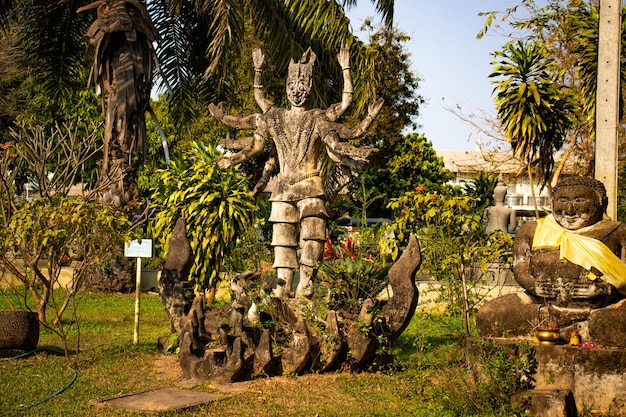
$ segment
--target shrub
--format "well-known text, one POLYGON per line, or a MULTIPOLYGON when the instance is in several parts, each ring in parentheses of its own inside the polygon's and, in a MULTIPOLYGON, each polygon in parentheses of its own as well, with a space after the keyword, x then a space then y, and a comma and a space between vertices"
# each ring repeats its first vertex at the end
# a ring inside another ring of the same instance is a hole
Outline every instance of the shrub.
POLYGON ((35 309, 42 324, 50 328, 62 337, 67 334, 62 325, 62 319, 68 307, 74 306, 77 294, 83 287, 87 278, 98 270, 109 252, 122 246, 130 237, 130 222, 125 214, 112 208, 77 198, 67 197, 56 197, 44 198, 40 197, 30 202, 19 202, 6 227, 0 230, 0 264, 17 278, 20 283, 9 288, 22 294, 20 308, 35 309), (74 268, 71 280, 67 283, 60 282, 62 268, 69 264, 74 268), (46 316, 49 310, 55 315, 51 318, 46 316))
POLYGON ((157 213, 151 225, 151 235, 159 242, 163 254, 167 253, 167 243, 178 218, 185 217, 187 221, 187 236, 195 258, 190 273, 190 278, 201 288, 209 288, 213 294, 217 284, 222 261, 227 251, 231 250, 238 237, 244 234, 251 224, 255 207, 247 183, 248 178, 238 173, 236 169, 221 171, 213 161, 219 154, 214 145, 197 142, 192 142, 190 152, 172 161, 169 169, 157 170, 158 184, 152 191, 152 207, 157 213))

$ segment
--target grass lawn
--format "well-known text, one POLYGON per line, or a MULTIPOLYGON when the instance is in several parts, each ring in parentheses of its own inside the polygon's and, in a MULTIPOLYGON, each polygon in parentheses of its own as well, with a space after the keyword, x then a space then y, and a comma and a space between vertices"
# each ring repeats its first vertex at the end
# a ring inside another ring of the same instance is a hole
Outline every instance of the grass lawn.
MULTIPOLYGON (((462 325, 460 320, 418 312, 396 346, 397 369, 386 373, 336 373, 296 377, 262 378, 243 383, 243 390, 226 398, 176 414, 180 416, 395 416, 509 416, 512 411, 505 406, 495 404, 486 388, 472 383, 461 346, 462 325)), ((157 348, 157 337, 169 334, 169 325, 158 296, 154 294, 142 294, 139 344, 133 345, 134 295, 88 293, 80 302, 81 351, 69 360, 63 356, 59 337, 43 328, 39 344, 40 350, 24 357, 13 357, 20 352, 0 351, 0 415, 41 416, 138 416, 135 412, 96 406, 93 401, 115 395, 162 387, 180 387, 179 368, 174 358, 167 359, 157 348), (170 372, 163 372, 163 363, 170 363, 170 372)), ((201 383, 187 388, 195 391, 221 392, 208 383, 201 383)), ((7 308, 0 297, 0 309, 7 308)))

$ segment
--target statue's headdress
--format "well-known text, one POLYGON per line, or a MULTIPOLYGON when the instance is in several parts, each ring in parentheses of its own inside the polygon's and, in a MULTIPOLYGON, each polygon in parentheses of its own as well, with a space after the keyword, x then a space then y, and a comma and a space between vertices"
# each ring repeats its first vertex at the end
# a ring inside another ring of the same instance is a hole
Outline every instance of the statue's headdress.
POLYGON ((313 68, 316 58, 315 54, 309 47, 303 54, 300 60, 296 62, 292 59, 289 65, 288 70, 288 79, 302 79, 307 80, 310 86, 312 82, 313 68))

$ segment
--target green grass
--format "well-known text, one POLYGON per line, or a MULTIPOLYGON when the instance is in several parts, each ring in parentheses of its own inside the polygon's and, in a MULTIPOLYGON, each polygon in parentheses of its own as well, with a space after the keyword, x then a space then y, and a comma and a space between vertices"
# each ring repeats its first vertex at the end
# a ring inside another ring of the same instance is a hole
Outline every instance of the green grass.
MULTIPOLYGON (((481 409, 482 403, 460 414, 456 403, 467 404, 463 396, 476 396, 465 383, 454 389, 455 380, 467 377, 459 335, 463 333, 460 320, 418 313, 398 342, 395 353, 397 361, 396 370, 384 373, 337 373, 296 377, 261 378, 245 383, 246 390, 210 404, 174 414, 178 416, 333 416, 409 416, 440 417, 460 415, 492 416, 511 415, 504 410, 481 409), (446 399, 446 389, 452 389, 446 399)), ((169 334, 169 325, 158 296, 151 294, 142 294, 139 345, 133 345, 134 295, 119 295, 88 293, 80 302, 81 351, 70 360, 49 350, 62 351, 60 339, 46 328, 42 332, 39 346, 44 349, 27 356, 7 359, 10 352, 0 351, 0 416, 25 407, 17 416, 138 416, 134 412, 116 409, 95 407, 94 401, 111 396, 165 386, 176 386, 176 381, 158 379, 156 362, 162 355, 157 348, 158 337, 169 334), (43 403, 32 406, 45 398, 43 403)), ((215 389, 210 383, 201 383, 190 389, 215 393, 215 389)), ((0 298, 0 308, 6 308, 0 298)))

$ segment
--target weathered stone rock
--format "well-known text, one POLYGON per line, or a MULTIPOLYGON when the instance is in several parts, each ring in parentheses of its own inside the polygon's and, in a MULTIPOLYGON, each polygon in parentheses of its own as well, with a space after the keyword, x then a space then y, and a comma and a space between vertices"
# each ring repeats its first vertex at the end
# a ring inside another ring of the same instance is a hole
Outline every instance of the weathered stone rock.
POLYGON ((391 268, 388 274, 390 283, 392 290, 392 295, 382 309, 382 315, 385 319, 390 332, 388 339, 392 344, 401 333, 405 330, 413 316, 416 307, 418 302, 418 291, 415 282, 415 275, 421 263, 421 253, 419 243, 416 236, 412 235, 409 239, 409 244, 399 259, 391 268))
POLYGON ((164 266, 164 270, 176 271, 176 277, 180 280, 188 280, 189 272, 193 262, 193 255, 191 246, 186 235, 186 219, 182 217, 176 220, 174 229, 168 243, 168 249, 166 262, 164 266))
POLYGON ((626 310, 619 308, 606 308, 591 311, 588 327, 588 341, 600 346, 615 347, 626 348, 626 310))
POLYGON ((374 358, 376 349, 378 345, 377 339, 372 337, 369 335, 362 332, 355 328, 351 328, 347 334, 347 344, 348 344, 350 360, 353 361, 353 365, 357 367, 366 363, 374 358))
POLYGON ((321 338, 320 343, 320 349, 322 364, 322 372, 329 371, 336 368, 343 352, 345 345, 342 339, 336 312, 334 311, 329 311, 327 317, 325 324, 325 329, 328 334, 326 338, 321 338))
POLYGON ((282 368, 284 373, 293 374, 300 374, 304 372, 312 359, 312 352, 313 342, 305 322, 301 320, 296 325, 293 331, 291 345, 282 357, 282 368))
POLYGON ((184 324, 180 322, 183 320, 191 302, 191 301, 186 295, 186 286, 184 282, 179 281, 176 277, 176 272, 171 270, 163 270, 159 282, 158 287, 160 298, 170 322, 170 331, 181 336, 184 324))
POLYGON ((497 298, 487 303, 480 308, 476 315, 476 324, 477 330, 480 335, 490 337, 516 336, 530 337, 533 327, 538 315, 539 306, 531 302, 524 294, 520 295, 516 294, 507 294, 507 295, 497 298))
POLYGON ((573 395, 570 390, 530 390, 517 395, 512 399, 512 403, 525 410, 533 416, 540 417, 574 417, 578 416, 573 395))
POLYGON ((242 342, 241 338, 237 338, 234 343, 232 349, 227 357, 227 361, 224 366, 219 368, 219 372, 214 372, 214 376, 213 379, 220 380, 227 382, 232 382, 239 381, 246 373, 244 356, 245 348, 242 342))
POLYGON ((274 366, 274 359, 272 353, 272 349, 271 336, 269 331, 265 330, 262 334, 257 347, 255 350, 254 355, 253 372, 258 375, 261 374, 272 374, 272 370, 274 366))
POLYGON ((186 296, 187 293, 192 293, 188 279, 189 271, 193 262, 193 256, 190 244, 186 236, 186 222, 184 218, 179 218, 176 223, 173 233, 169 240, 167 259, 157 287, 161 300, 170 321, 170 331, 182 336, 184 323, 180 323, 189 310, 192 299, 186 296))

